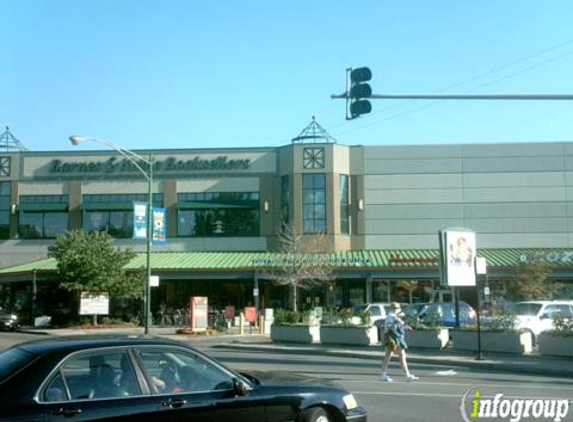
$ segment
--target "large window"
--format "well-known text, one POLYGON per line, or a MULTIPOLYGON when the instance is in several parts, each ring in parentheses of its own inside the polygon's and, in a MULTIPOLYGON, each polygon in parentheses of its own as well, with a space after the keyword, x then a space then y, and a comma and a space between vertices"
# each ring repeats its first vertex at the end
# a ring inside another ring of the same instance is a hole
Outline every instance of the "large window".
POLYGON ((290 179, 289 175, 285 175, 281 177, 281 216, 283 224, 289 224, 290 220, 290 179))
POLYGON ((178 193, 178 236, 187 237, 234 236, 258 236, 260 232, 259 192, 207 192, 203 193, 178 193))
POLYGON ((10 182, 0 182, 0 239, 5 239, 9 238, 10 214, 9 215, 10 203, 10 182))
POLYGON ((68 215, 67 211, 68 203, 68 195, 29 195, 19 197, 19 214, 18 233, 20 238, 28 239, 45 238, 54 238, 66 231, 68 227, 68 215))
POLYGON ((303 174, 303 229, 305 234, 309 234, 324 233, 326 225, 326 187, 325 174, 303 174))
MULTIPOLYGON (((83 228, 87 231, 104 231, 109 233, 112 237, 119 238, 131 238, 133 235, 133 202, 148 202, 148 194, 93 194, 91 195, 84 195, 82 204, 83 214, 83 228)), ((153 194, 153 206, 161 207, 163 203, 163 194, 153 194)))
POLYGON ((349 207, 349 176, 347 175, 341 174, 340 177, 339 191, 340 211, 340 234, 350 234, 349 207))

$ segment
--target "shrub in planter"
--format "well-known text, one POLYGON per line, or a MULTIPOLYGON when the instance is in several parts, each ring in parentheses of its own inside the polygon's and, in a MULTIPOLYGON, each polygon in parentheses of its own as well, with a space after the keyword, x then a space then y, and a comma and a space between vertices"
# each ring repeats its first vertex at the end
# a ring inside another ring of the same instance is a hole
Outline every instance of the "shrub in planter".
POLYGON ((539 336, 539 342, 538 349, 540 354, 545 355, 567 357, 573 357, 573 319, 571 318, 555 317, 554 322, 555 330, 542 332, 539 336))
POLYGON ((301 312, 282 309, 277 309, 274 314, 274 321, 271 327, 271 339, 274 341, 297 342, 308 343, 320 341, 320 332, 317 320, 311 312, 301 312))
POLYGON ((410 315, 404 317, 404 323, 412 329, 405 332, 406 343, 409 347, 418 348, 444 348, 448 344, 449 338, 449 328, 441 326, 441 320, 440 315, 436 312, 427 312, 424 323, 421 323, 417 317, 410 315))
POLYGON ((369 313, 364 313, 354 314, 351 309, 329 309, 323 313, 323 317, 321 321, 320 336, 322 343, 358 345, 370 345, 377 344, 379 340, 378 335, 378 328, 372 325, 369 313), (360 323, 356 323, 356 316, 360 319, 360 323))
MULTIPOLYGON (((524 330, 515 329, 515 314, 512 312, 504 311, 498 313, 492 317, 482 320, 485 322, 481 326, 481 351, 486 352, 519 353, 517 354, 531 353, 533 349, 533 338, 531 332, 524 330)), ((461 329, 452 331, 452 340, 454 348, 460 350, 467 350, 478 351, 477 327, 472 326, 461 329)))

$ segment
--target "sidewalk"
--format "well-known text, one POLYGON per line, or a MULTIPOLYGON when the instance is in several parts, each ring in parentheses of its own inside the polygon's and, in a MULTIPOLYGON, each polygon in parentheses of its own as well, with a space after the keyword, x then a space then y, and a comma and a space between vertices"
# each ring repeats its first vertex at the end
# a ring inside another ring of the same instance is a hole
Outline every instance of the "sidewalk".
MULTIPOLYGON (((483 360, 476 359, 477 354, 470 352, 466 353, 447 348, 442 350, 418 349, 409 349, 408 354, 408 362, 444 366, 444 370, 460 367, 516 373, 535 374, 573 378, 573 359, 553 357, 545 357, 535 353, 524 355, 493 353, 483 354, 483 360)), ((331 356, 380 360, 382 356, 381 346, 359 346, 283 343, 272 342, 268 335, 252 334, 225 333, 209 336, 176 334, 176 329, 172 327, 153 327, 149 330, 151 335, 167 338, 184 342, 197 346, 202 344, 209 347, 240 350, 245 351, 265 351, 269 353, 281 353, 331 356)), ((21 329, 22 332, 60 336, 98 334, 143 335, 143 328, 133 327, 120 328, 76 329, 21 329)))

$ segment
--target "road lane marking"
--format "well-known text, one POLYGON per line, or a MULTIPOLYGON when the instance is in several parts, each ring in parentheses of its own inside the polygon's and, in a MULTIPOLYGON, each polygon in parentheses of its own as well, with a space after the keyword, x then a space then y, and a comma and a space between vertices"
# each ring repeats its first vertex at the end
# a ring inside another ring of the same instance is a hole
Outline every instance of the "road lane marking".
POLYGON ((421 393, 399 392, 383 392, 361 391, 352 391, 352 394, 359 395, 372 395, 376 396, 381 395, 389 395, 410 396, 433 397, 453 397, 459 399, 461 396, 461 394, 449 394, 427 393, 421 393))
POLYGON ((483 388, 514 388, 538 390, 540 389, 545 390, 564 390, 571 391, 573 384, 566 386, 536 385, 531 384, 527 385, 518 382, 511 384, 488 383, 484 381, 476 382, 457 383, 451 382, 434 382, 418 380, 415 382, 399 381, 389 384, 377 379, 370 381, 363 379, 350 380, 344 379, 336 379, 335 381, 342 383, 359 383, 363 384, 367 382, 384 385, 402 384, 415 385, 428 385, 451 386, 459 386, 466 387, 479 386, 483 388))

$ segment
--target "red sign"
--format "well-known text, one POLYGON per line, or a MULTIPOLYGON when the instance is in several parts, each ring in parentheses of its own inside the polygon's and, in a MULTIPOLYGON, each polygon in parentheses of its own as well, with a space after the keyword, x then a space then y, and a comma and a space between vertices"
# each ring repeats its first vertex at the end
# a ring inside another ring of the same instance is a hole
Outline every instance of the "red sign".
POLYGON ((244 310, 245 319, 248 323, 249 322, 255 323, 256 321, 257 316, 256 307, 245 307, 244 310))
POLYGON ((208 297, 191 297, 190 303, 191 323, 191 329, 206 329, 208 324, 208 297))

